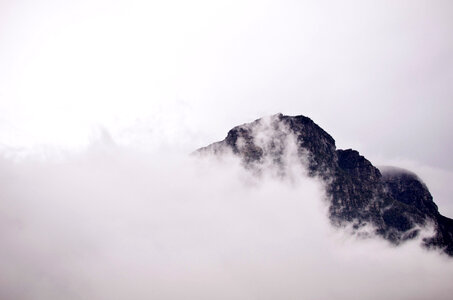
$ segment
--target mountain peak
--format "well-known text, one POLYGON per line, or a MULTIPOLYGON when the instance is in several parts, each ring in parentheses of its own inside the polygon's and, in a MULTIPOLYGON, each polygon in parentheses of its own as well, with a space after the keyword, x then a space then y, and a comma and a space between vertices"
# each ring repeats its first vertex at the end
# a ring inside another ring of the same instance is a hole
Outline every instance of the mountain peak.
POLYGON ((252 122, 237 126, 230 130, 224 140, 199 149, 195 152, 202 154, 222 155, 227 152, 231 152, 242 160, 244 166, 248 168, 260 167, 266 161, 270 161, 275 165, 283 169, 285 163, 284 156, 291 144, 295 144, 295 152, 300 163, 307 168, 309 176, 316 176, 325 182, 331 223, 336 227, 351 224, 357 229, 369 223, 375 228, 375 233, 395 244, 399 244, 418 235, 420 228, 431 224, 435 225, 435 236, 424 240, 424 246, 432 248, 441 248, 446 253, 453 256, 453 220, 439 214, 437 207, 426 185, 413 173, 404 169, 386 167, 379 169, 357 151, 353 149, 336 149, 335 140, 311 119, 303 115, 289 116, 280 113, 258 119, 252 122))

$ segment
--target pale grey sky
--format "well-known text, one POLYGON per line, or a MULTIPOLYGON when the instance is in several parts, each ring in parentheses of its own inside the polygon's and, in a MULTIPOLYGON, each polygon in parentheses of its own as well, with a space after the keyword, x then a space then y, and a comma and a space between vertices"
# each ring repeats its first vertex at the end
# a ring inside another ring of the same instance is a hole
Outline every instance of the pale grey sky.
POLYGON ((86 144, 96 127, 104 127, 119 141, 127 143, 152 141, 187 151, 222 138, 232 126, 266 115, 281 112, 292 115, 303 114, 312 118, 336 138, 339 147, 353 147, 370 157, 411 160, 453 172, 452 143, 453 83, 453 3, 449 1, 232 1, 225 2, 197 1, 189 3, 183 1, 150 2, 146 1, 43 1, 34 1, 2 1, 0 12, 0 137, 3 145, 15 148, 49 144, 72 147, 86 144))
MULTIPOLYGON (((149 147, 160 147, 178 152, 187 152, 223 138, 230 127, 279 112, 291 115, 303 114, 310 117, 334 137, 339 147, 356 149, 376 163, 415 166, 425 180, 436 184, 453 181, 453 123, 450 118, 453 113, 453 3, 449 1, 188 1, 54 1, 34 0, 30 1, 1 1, 0 9, 0 147, 10 153, 27 153, 58 148, 83 148, 99 132, 108 131, 116 143, 149 147)), ((435 192, 444 199, 452 190, 435 192)))
POLYGON ((180 159, 195 149, 224 138, 231 127, 274 113, 309 116, 336 139, 338 148, 356 148, 376 165, 389 164, 412 169, 426 182, 442 213, 453 218, 453 139, 453 2, 449 0, 311 1, 214 1, 78 0, 0 0, 0 240, 0 299, 131 299, 154 299, 207 298, 244 299, 282 296, 323 299, 360 297, 406 299, 427 298, 450 299, 452 263, 432 252, 427 254, 415 242, 396 249, 381 240, 357 241, 329 227, 322 209, 322 189, 315 179, 296 178, 297 184, 266 179, 256 183, 234 165, 199 164, 180 159), (63 161, 51 159, 71 152, 63 161), (34 156, 52 158, 42 162, 34 156))

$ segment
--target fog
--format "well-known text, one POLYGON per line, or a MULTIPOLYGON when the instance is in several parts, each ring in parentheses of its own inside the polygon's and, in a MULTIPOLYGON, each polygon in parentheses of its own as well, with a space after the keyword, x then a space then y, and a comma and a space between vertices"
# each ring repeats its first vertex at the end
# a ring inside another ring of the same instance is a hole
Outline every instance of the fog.
POLYGON ((283 178, 269 168, 259 176, 247 171, 232 157, 217 158, 170 155, 161 152, 147 153, 99 141, 80 153, 68 153, 56 160, 29 158, 18 161, 2 158, 1 163, 0 213, 1 217, 0 236, 0 298, 5 299, 272 299, 280 298, 339 299, 449 299, 452 292, 453 260, 435 251, 423 250, 418 239, 396 248, 380 238, 360 239, 330 226, 327 216, 327 206, 322 183, 315 178, 306 177, 304 168, 294 162, 288 165, 287 176, 283 178))
POLYGON ((5 0, 0 3, 0 299, 283 299, 287 298, 336 299, 447 299, 451 294, 452 262, 438 253, 424 251, 416 240, 396 248, 379 239, 360 240, 329 226, 322 184, 315 178, 305 178, 303 167, 294 164, 289 177, 279 178, 277 170, 267 168, 261 177, 255 177, 232 158, 200 160, 189 155, 193 150, 224 138, 229 128, 275 113, 308 116, 335 138, 338 148, 354 148, 376 165, 393 165, 414 171, 428 186, 441 213, 453 217, 452 103, 453 87, 453 2, 447 0, 377 1, 203 1, 5 0))
POLYGON ((176 153, 187 153, 224 137, 227 130, 239 124, 280 112, 290 115, 302 114, 310 117, 335 138, 339 147, 356 149, 372 161, 386 166, 395 162, 399 167, 417 166, 418 175, 427 182, 443 213, 453 217, 452 191, 447 183, 453 180, 452 138, 453 50, 453 9, 451 1, 437 0, 393 1, 351 0, 334 3, 326 1, 149 1, 106 1, 6 0, 0 2, 0 139, 0 148, 15 157, 40 152, 44 157, 57 148, 80 150, 89 144, 93 129, 106 127, 117 143, 148 148, 158 147, 176 153))

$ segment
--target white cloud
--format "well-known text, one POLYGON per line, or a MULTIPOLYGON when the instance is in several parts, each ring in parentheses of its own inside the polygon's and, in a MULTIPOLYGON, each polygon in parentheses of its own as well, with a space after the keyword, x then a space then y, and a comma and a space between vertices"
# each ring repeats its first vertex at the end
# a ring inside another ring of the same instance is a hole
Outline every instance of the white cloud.
POLYGON ((0 212, 1 216, 0 293, 4 299, 150 299, 178 299, 183 298, 214 299, 264 299, 287 298, 346 299, 355 298, 380 299, 421 299, 425 298, 448 299, 452 291, 449 278, 453 275, 452 261, 435 252, 427 252, 415 241, 396 248, 379 239, 357 240, 329 226, 324 203, 322 185, 315 179, 305 177, 294 169, 292 180, 285 180, 266 173, 259 179, 246 172, 231 157, 223 161, 172 156, 156 153, 146 155, 127 148, 106 146, 94 148, 57 162, 28 160, 14 162, 2 159, 0 176, 2 180, 0 212))
POLYGON ((233 166, 187 162, 183 156, 197 148, 222 139, 231 127, 279 112, 308 115, 334 137, 341 148, 356 148, 374 163, 394 161, 417 172, 432 190, 442 212, 451 212, 448 184, 451 180, 452 80, 453 11, 450 1, 348 1, 337 4, 320 1, 231 1, 227 3, 207 1, 80 1, 76 2, 39 1, 2 1, 0 7, 0 144, 2 156, 0 172, 0 242, 0 294, 4 299, 220 298, 290 298, 293 294, 320 299, 346 298, 447 299, 452 291, 447 279, 452 278, 452 263, 439 255, 422 251, 415 241, 397 249, 377 240, 355 241, 331 230, 319 205, 322 195, 318 182, 303 178, 295 185, 266 178, 258 182, 233 166), (102 127, 116 147, 101 144, 91 145, 93 136, 102 135, 102 127), (41 160, 25 157, 39 153, 41 160))

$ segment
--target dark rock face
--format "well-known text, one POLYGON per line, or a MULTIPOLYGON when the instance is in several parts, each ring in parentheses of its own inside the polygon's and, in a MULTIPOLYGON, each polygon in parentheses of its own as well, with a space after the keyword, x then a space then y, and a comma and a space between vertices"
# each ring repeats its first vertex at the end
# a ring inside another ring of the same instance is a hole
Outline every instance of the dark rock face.
POLYGON ((253 122, 235 127, 229 131, 226 139, 197 150, 199 154, 211 154, 220 155, 229 151, 241 158, 245 168, 259 168, 266 161, 283 170, 288 162, 285 157, 291 144, 295 146, 297 160, 305 166, 310 176, 317 176, 325 182, 328 198, 331 223, 337 226, 352 225, 352 228, 358 231, 367 224, 373 225, 377 234, 396 244, 416 237, 422 227, 432 224, 436 230, 434 236, 424 240, 424 246, 443 249, 448 255, 453 256, 453 220, 440 215, 431 195, 426 186, 416 175, 405 170, 393 168, 387 168, 380 171, 356 151, 351 149, 344 150, 336 149, 335 142, 331 136, 309 118, 302 116, 287 116, 279 114, 270 117, 259 119, 253 122))

